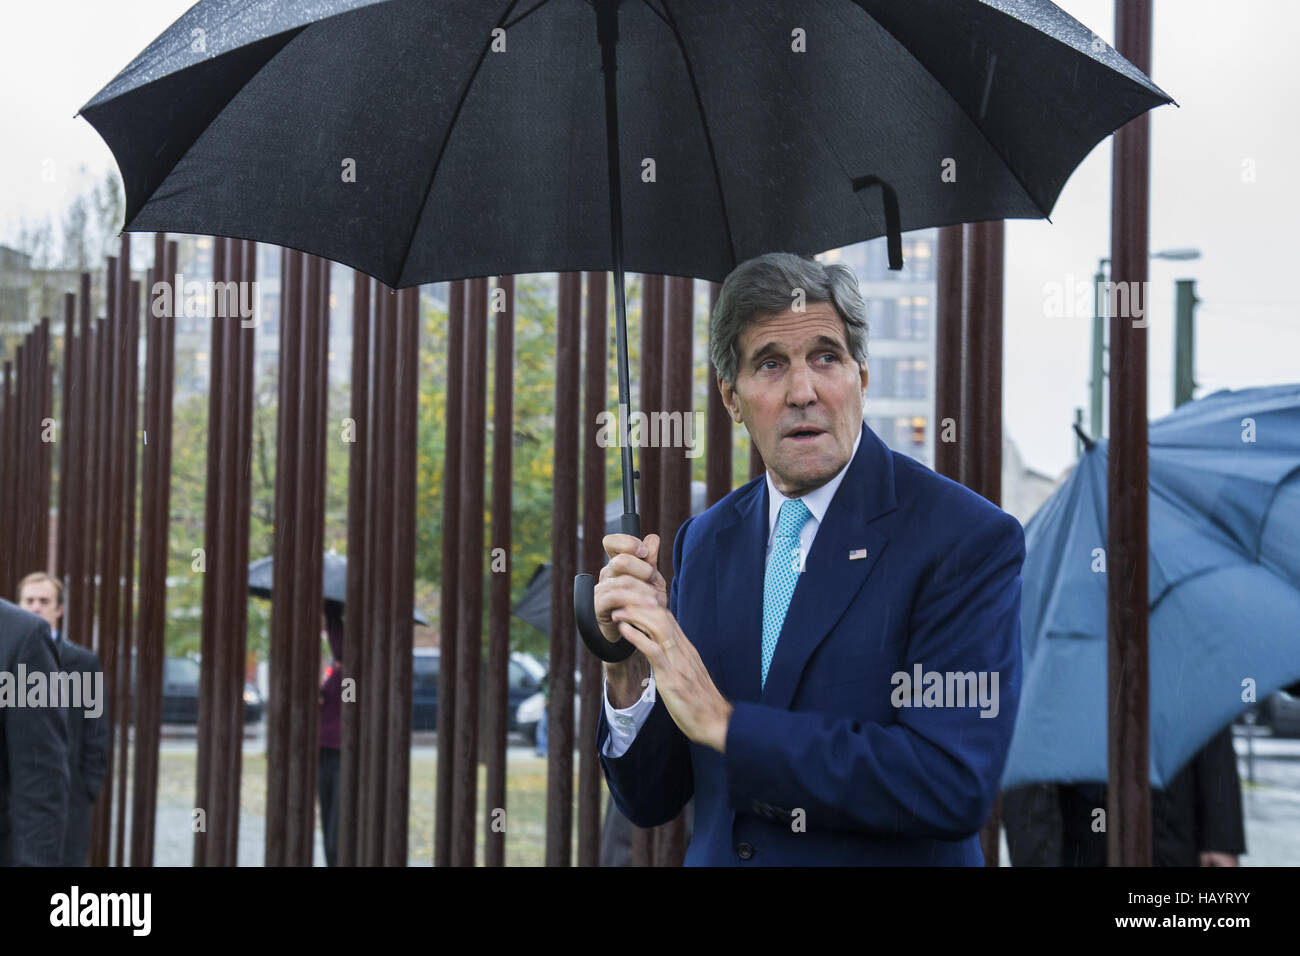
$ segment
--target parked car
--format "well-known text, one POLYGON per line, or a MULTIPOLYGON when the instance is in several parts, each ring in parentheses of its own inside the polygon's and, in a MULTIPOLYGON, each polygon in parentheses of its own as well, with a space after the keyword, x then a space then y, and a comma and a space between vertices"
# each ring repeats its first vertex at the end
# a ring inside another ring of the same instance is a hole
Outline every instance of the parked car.
MULTIPOLYGON (((412 729, 419 731, 436 730, 439 694, 440 664, 440 650, 428 648, 415 648, 413 652, 412 729)), ((540 690, 544 669, 531 655, 516 652, 511 654, 509 663, 507 700, 508 730, 522 732, 530 741, 535 731, 536 717, 530 723, 521 725, 519 718, 520 705, 540 690)), ((487 676, 484 672, 480 675, 481 687, 487 676)))
MULTIPOLYGON (((200 662, 196 656, 166 657, 163 662, 163 690, 160 722, 164 724, 196 724, 198 720, 198 704, 200 673, 200 662)), ((247 682, 244 687, 244 720, 246 724, 258 722, 263 716, 265 703, 256 685, 247 682)), ((136 672, 136 658, 132 655, 132 701, 133 713, 138 713, 138 702, 136 672)))

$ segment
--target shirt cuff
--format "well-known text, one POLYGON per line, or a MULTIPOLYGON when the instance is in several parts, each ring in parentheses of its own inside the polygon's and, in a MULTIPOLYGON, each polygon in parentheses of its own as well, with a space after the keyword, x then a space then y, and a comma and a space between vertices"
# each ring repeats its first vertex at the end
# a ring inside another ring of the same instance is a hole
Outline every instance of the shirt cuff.
POLYGON ((637 734, 648 718, 656 700, 654 679, 652 674, 648 679, 646 688, 639 700, 627 708, 619 709, 613 708, 608 697, 607 679, 604 684, 603 698, 606 718, 610 731, 602 751, 604 755, 612 759, 620 757, 630 748, 637 734))

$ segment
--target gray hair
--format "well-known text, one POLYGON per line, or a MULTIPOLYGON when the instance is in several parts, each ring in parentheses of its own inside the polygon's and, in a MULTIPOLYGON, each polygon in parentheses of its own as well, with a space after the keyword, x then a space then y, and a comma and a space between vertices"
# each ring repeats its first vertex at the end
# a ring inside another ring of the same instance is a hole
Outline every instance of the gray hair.
POLYGON ((866 360, 868 327, 865 307, 854 271, 846 265, 838 263, 826 264, 794 254, 777 252, 757 256, 738 265, 725 279, 710 319, 709 337, 710 357, 720 377, 734 388, 740 360, 739 341, 744 330, 759 317, 781 314, 792 307, 797 290, 802 290, 805 303, 830 302, 843 321, 849 351, 858 362, 866 360))

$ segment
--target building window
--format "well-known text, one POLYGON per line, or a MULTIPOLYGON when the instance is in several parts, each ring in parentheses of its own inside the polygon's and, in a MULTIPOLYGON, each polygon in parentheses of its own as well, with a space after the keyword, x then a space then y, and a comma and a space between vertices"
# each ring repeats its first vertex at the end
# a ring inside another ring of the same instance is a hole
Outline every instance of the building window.
POLYGON ((870 327, 870 334, 872 338, 881 339, 897 339, 898 301, 894 299, 876 298, 867 301, 867 316, 870 327))
POLYGON ((904 359, 896 362, 896 381, 894 394, 902 398, 925 398, 927 394, 928 380, 928 361, 924 359, 904 359))
POLYGON ((899 339, 918 341, 928 340, 931 320, 931 300, 929 296, 900 296, 897 301, 897 317, 895 325, 895 337, 899 339))
POLYGON ((933 248, 931 242, 926 239, 917 239, 903 243, 904 265, 910 279, 927 280, 932 278, 934 274, 934 265, 933 248))

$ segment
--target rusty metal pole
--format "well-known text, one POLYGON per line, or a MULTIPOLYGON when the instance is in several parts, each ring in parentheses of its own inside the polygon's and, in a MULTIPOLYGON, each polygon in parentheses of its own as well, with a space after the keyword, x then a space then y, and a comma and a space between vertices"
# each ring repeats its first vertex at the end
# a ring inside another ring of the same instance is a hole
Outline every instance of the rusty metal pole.
MULTIPOLYGON (((242 739, 231 737, 229 688, 231 683, 230 647, 235 638, 237 615, 232 593, 232 579, 243 580, 247 572, 238 567, 236 552, 237 477, 241 423, 240 395, 242 372, 240 357, 240 335, 237 321, 220 313, 212 320, 223 327, 224 371, 220 400, 224 406, 222 414, 218 498, 220 510, 218 537, 209 550, 210 557, 215 551, 217 570, 217 610, 213 657, 204 661, 204 666, 213 669, 213 746, 210 753, 214 762, 210 801, 213 808, 208 821, 215 826, 210 848, 210 865, 225 866, 233 865, 227 855, 231 831, 237 827, 238 807, 236 782, 234 792, 237 798, 232 804, 229 774, 233 768, 237 770, 242 739)), ((226 268, 222 278, 227 283, 237 280, 242 263, 242 243, 238 240, 226 239, 226 268)))
MULTIPOLYGON (((655 437, 660 449, 658 457, 659 511, 659 569, 670 586, 676 572, 672 564, 672 547, 679 529, 690 517, 692 464, 685 443, 688 438, 696 442, 703 440, 694 430, 693 400, 694 320, 694 284, 693 279, 675 276, 668 279, 662 352, 663 358, 663 387, 661 408, 668 413, 667 425, 661 427, 655 437)), ((655 866, 681 866, 686 851, 685 808, 675 818, 657 829, 653 853, 655 866)))
MULTIPOLYGON (((663 351, 665 292, 665 277, 661 275, 642 275, 642 345, 640 369, 640 400, 639 411, 649 417, 663 408, 663 380, 664 356, 663 351)), ((648 429, 642 431, 638 441, 642 444, 641 453, 642 492, 640 500, 643 536, 660 531, 660 490, 658 486, 662 453, 649 438, 648 429)))
POLYGON ((71 503, 69 495, 69 482, 73 452, 71 436, 75 431, 75 426, 70 428, 74 403, 73 387, 77 385, 76 374, 77 343, 75 338, 76 296, 72 292, 63 295, 64 311, 64 336, 61 369, 59 377, 61 389, 59 448, 57 521, 54 572, 64 583, 65 614, 63 623, 64 639, 69 639, 66 607, 68 602, 71 577, 68 547, 71 503))
POLYGON ((457 613, 458 637, 456 668, 456 723, 453 809, 452 865, 473 866, 475 861, 480 674, 482 667, 482 603, 485 532, 483 518, 484 513, 487 345, 486 340, 486 278, 469 279, 465 332, 464 413, 461 468, 462 507, 460 523, 460 605, 457 613))
MULTIPOLYGON (((218 480, 222 450, 221 421, 225 406, 221 399, 225 374, 225 324, 209 317, 211 327, 209 371, 209 399, 204 538, 202 551, 203 585, 200 652, 202 660, 198 706, 196 781, 196 809, 203 817, 195 832, 194 866, 216 865, 216 854, 209 852, 212 842, 207 831, 215 826, 214 810, 209 801, 211 750, 213 745, 214 703, 215 619, 218 603, 216 584, 217 567, 212 549, 218 538, 220 492, 218 480)), ((213 281, 224 281, 227 245, 223 238, 213 237, 213 281)))
MULTIPOLYGON (((240 336, 237 322, 230 317, 218 314, 213 321, 223 326, 224 372, 221 399, 223 405, 218 499, 220 503, 219 536, 214 545, 219 576, 217 589, 218 625, 215 634, 213 659, 203 663, 213 669, 214 761, 211 802, 214 808, 209 821, 217 824, 212 844, 213 865, 231 866, 227 854, 230 833, 238 824, 237 784, 233 804, 227 773, 237 763, 242 741, 231 737, 229 689, 230 683, 230 648, 236 628, 237 612, 231 597, 231 578, 243 577, 236 561, 236 523, 237 473, 241 424, 240 393, 242 367, 240 359, 240 336)), ((225 239, 227 254, 223 282, 237 281, 242 263, 242 245, 239 240, 225 239)))
MULTIPOLYGON (((1001 500, 1002 391, 1004 248, 1004 222, 994 221, 967 225, 964 257, 969 280, 964 289, 969 293, 967 336, 966 367, 962 377, 964 411, 961 422, 966 440, 962 442, 963 483, 997 506, 1001 500)), ((998 866, 999 859, 1000 796, 981 830, 981 844, 986 866, 998 866)))
MULTIPOLYGON (((349 484, 347 526, 348 567, 343 666, 344 681, 353 680, 352 688, 360 687, 364 676, 360 667, 366 615, 364 603, 364 522, 366 498, 366 462, 369 440, 367 427, 369 374, 370 302, 370 277, 360 272, 353 272, 353 322, 350 408, 352 423, 352 447, 349 454, 349 484)), ((358 840, 360 711, 354 695, 345 695, 341 718, 341 734, 338 855, 339 866, 355 866, 358 862, 358 840)))
POLYGON ((466 281, 449 283, 447 368, 446 379, 446 428, 443 479, 440 610, 440 675, 438 679, 437 752, 434 865, 447 866, 452 864, 452 838, 454 826, 453 799, 455 771, 455 705, 456 641, 458 632, 459 554, 461 501, 460 465, 462 453, 464 360, 463 351, 466 281))
POLYGON ((58 441, 57 431, 51 434, 52 441, 46 441, 44 435, 48 423, 52 430, 56 426, 54 392, 54 367, 52 361, 52 336, 50 319, 44 318, 41 324, 41 357, 38 371, 41 384, 42 404, 41 427, 41 476, 37 506, 41 533, 39 541, 42 559, 38 566, 51 574, 55 569, 55 559, 56 535, 51 533, 51 508, 53 496, 52 490, 54 474, 54 444, 58 441))
MULTIPOLYGON (((585 343, 584 406, 581 431, 583 447, 581 568, 598 569, 605 563, 606 557, 601 541, 605 533, 606 477, 606 450, 596 442, 598 431, 597 417, 608 410, 609 392, 608 369, 609 316, 608 311, 608 273, 591 271, 587 276, 585 343)), ((599 866, 601 831, 601 801, 604 784, 595 744, 599 713, 603 703, 603 664, 591 653, 581 653, 581 690, 577 739, 579 751, 578 820, 578 866, 599 866)))
POLYGON ((318 676, 309 642, 319 646, 321 605, 310 606, 313 572, 321 559, 312 539, 310 488, 315 465, 313 450, 315 384, 310 377, 310 358, 317 350, 319 331, 320 259, 309 254, 302 259, 298 290, 300 331, 289 360, 300 369, 293 398, 296 429, 288 438, 290 445, 284 467, 292 487, 288 504, 291 526, 289 547, 294 551, 291 580, 286 581, 290 620, 288 653, 290 681, 288 696, 288 776, 285 796, 285 863, 289 865, 311 865, 314 800, 304 800, 307 781, 318 741, 310 734, 318 676), (307 688, 313 692, 311 701, 304 699, 307 688), (308 855, 303 860, 304 844, 308 855))
POLYGON ((386 791, 387 770, 391 756, 391 745, 386 732, 385 700, 391 666, 391 637, 388 626, 388 587, 391 570, 392 489, 390 483, 393 444, 393 389, 396 372, 394 336, 395 293, 381 283, 377 287, 375 336, 371 402, 373 438, 372 469, 367 483, 371 496, 368 523, 369 544, 367 606, 370 616, 368 630, 371 643, 365 661, 367 684, 363 724, 368 763, 363 781, 367 788, 363 811, 363 858, 365 865, 382 865, 387 804, 386 791))
POLYGON ((936 352, 934 440, 934 471, 961 483, 962 449, 967 432, 967 424, 961 414, 963 362, 963 278, 964 226, 956 225, 939 228, 936 259, 936 352))
POLYGON ((302 329, 295 361, 300 364, 299 430, 290 440, 296 441, 293 483, 294 528, 292 546, 296 551, 292 594, 294 623, 292 631, 293 684, 290 701, 290 775, 288 798, 288 863, 310 867, 313 854, 319 727, 320 646, 323 599, 321 595, 324 530, 324 479, 320 458, 326 421, 328 317, 328 262, 316 256, 306 256, 302 290, 302 329))
POLYGON ((553 472, 552 573, 547 766, 546 866, 570 866, 572 862, 574 675, 576 625, 570 584, 577 571, 577 532, 579 472, 581 325, 581 273, 567 272, 558 275, 556 336, 555 439, 553 472))
MULTIPOLYGON (((1107 561, 1108 741, 1107 863, 1113 866, 1150 866, 1152 857, 1149 763, 1149 606, 1147 326, 1116 308, 1110 318, 1110 358, 1107 561)), ((1129 289, 1129 305, 1139 301, 1145 308, 1148 271, 1150 119, 1144 112, 1115 133, 1112 164, 1111 280, 1114 288, 1129 289)), ((1116 50, 1146 75, 1150 75, 1152 56, 1152 6, 1150 0, 1116 0, 1116 50)))
POLYGON ((227 318, 236 346, 231 353, 238 361, 238 395, 234 407, 237 413, 237 438, 232 457, 233 511, 231 521, 231 557, 227 596, 233 613, 233 625, 227 646, 226 726, 233 745, 230 764, 226 774, 227 799, 230 810, 225 849, 225 866, 237 865, 244 712, 244 689, 247 660, 247 615, 248 601, 247 574, 250 529, 255 328, 245 327, 242 306, 247 294, 251 304, 251 290, 256 277, 256 243, 250 240, 232 240, 232 249, 238 252, 238 258, 232 256, 231 282, 238 282, 234 312, 227 318))
MULTIPOLYGON (((134 770, 132 780, 131 866, 152 866, 155 819, 163 660, 165 653, 165 613, 170 466, 164 434, 164 405, 170 406, 171 395, 164 390, 166 351, 164 340, 170 333, 168 314, 170 296, 153 296, 154 282, 150 282, 145 321, 147 337, 141 528, 139 640, 136 689, 134 770)), ((154 242, 154 267, 151 278, 170 287, 174 278, 168 270, 168 246, 164 234, 157 233, 154 242)))
POLYGON ((83 271, 80 277, 78 300, 78 321, 79 333, 75 356, 75 381, 70 416, 73 426, 70 468, 67 478, 69 485, 69 516, 74 522, 69 528, 69 540, 76 543, 69 551, 71 621, 67 622, 69 639, 82 646, 91 646, 91 622, 93 610, 88 583, 89 554, 93 551, 93 542, 89 534, 90 434, 88 417, 93 398, 93 341, 90 322, 91 310, 91 274, 83 271))
MULTIPOLYGON (((15 465, 17 461, 15 426, 15 394, 13 382, 14 371, 12 361, 6 360, 3 367, 3 416, 0 420, 0 485, 8 491, 0 501, 0 541, 12 541, 16 539, 15 516, 17 502, 15 465)), ((16 583, 20 578, 13 566, 14 551, 11 547, 0 548, 0 592, 8 599, 16 599, 16 583)))
MULTIPOLYGON (((706 504, 710 506, 728 494, 733 488, 733 446, 734 424, 722 401, 721 393, 718 383, 718 372, 710 353, 706 348, 707 375, 706 380, 707 412, 706 504)), ((710 281, 710 318, 720 292, 720 283, 710 281)))
MULTIPOLYGON (((662 409, 663 365, 664 276, 642 274, 641 350, 639 410, 648 417, 662 409)), ((641 489, 640 506, 643 537, 651 533, 661 534, 660 505, 660 451, 646 434, 641 434, 641 489)), ((653 830, 637 828, 633 832, 631 853, 634 866, 649 866, 655 863, 655 839, 653 830)))
POLYGON ((290 718, 294 691, 292 662, 295 565, 298 550, 293 546, 297 530, 293 522, 296 444, 301 428, 299 417, 301 388, 299 355, 302 324, 300 279, 302 252, 284 248, 281 253, 281 276, 275 503, 269 660, 269 698, 267 708, 267 789, 265 865, 282 867, 290 863, 288 832, 288 795, 290 788, 290 756, 293 745, 290 718))
POLYGON ((505 557, 504 569, 498 569, 496 559, 492 560, 490 582, 489 652, 487 697, 485 823, 485 866, 503 866, 505 862, 505 824, 507 808, 507 781, 508 687, 510 644, 510 596, 512 557, 512 492, 514 389, 514 317, 515 277, 502 275, 497 284, 502 309, 495 310, 495 335, 494 414, 491 530, 493 555, 499 548, 505 557))
POLYGON ((137 469, 139 451, 138 422, 139 379, 138 375, 140 282, 132 280, 127 283, 129 298, 124 314, 126 323, 126 361, 125 396, 127 413, 124 440, 126 463, 124 486, 126 516, 125 520, 123 561, 124 577, 122 600, 123 615, 118 650, 116 719, 119 736, 119 760, 116 817, 115 865, 120 867, 126 864, 126 790, 129 773, 129 735, 131 706, 131 666, 134 629, 134 582, 135 578, 137 469))
POLYGON ((105 757, 106 771, 101 791, 107 798, 96 802, 92 822, 91 865, 108 866, 110 857, 113 801, 114 755, 113 729, 118 715, 112 712, 116 697, 117 636, 121 621, 121 599, 124 504, 126 406, 125 398, 126 303, 130 296, 129 281, 130 236, 122 234, 119 258, 110 260, 110 270, 113 274, 105 348, 105 420, 103 426, 105 481, 104 495, 98 652, 104 674, 105 696, 109 703, 109 731, 105 757))
POLYGON ((381 752, 384 742, 375 737, 378 680, 376 674, 381 664, 382 635, 377 632, 375 621, 379 600, 376 594, 378 577, 379 491, 375 488, 384 478, 382 470, 384 432, 381 419, 381 407, 386 398, 382 366, 382 337, 386 323, 385 303, 389 293, 385 284, 376 283, 373 292, 371 335, 369 346, 367 448, 365 467, 367 495, 362 533, 363 600, 366 616, 363 627, 360 664, 365 682, 359 686, 360 730, 358 832, 357 865, 372 866, 376 864, 375 850, 376 831, 382 829, 382 806, 376 805, 381 792, 376 787, 379 767, 384 765, 381 752))
POLYGON ((390 741, 385 816, 384 865, 405 866, 408 861, 411 725, 412 719, 412 669, 416 503, 416 426, 418 395, 420 288, 412 287, 398 293, 395 304, 393 348, 396 359, 396 375, 394 381, 394 451, 392 465, 393 512, 390 553, 392 557, 388 611, 391 662, 387 694, 386 729, 390 741))

